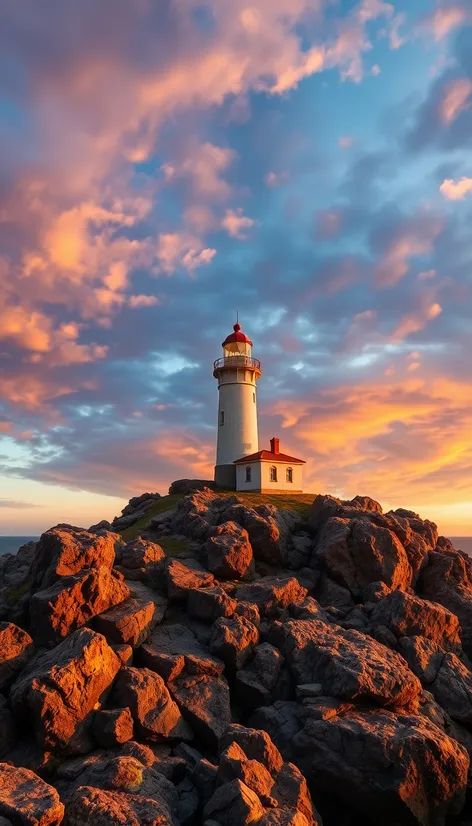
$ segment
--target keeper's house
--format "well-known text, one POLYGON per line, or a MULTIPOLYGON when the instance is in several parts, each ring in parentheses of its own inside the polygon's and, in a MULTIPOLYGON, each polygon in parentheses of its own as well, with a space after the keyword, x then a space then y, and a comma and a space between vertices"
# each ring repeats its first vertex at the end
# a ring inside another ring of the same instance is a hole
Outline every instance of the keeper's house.
POLYGON ((236 469, 236 491, 252 491, 264 493, 284 492, 303 493, 303 467, 305 461, 280 452, 279 438, 271 438, 270 443, 270 450, 261 450, 256 453, 244 456, 234 461, 236 469))

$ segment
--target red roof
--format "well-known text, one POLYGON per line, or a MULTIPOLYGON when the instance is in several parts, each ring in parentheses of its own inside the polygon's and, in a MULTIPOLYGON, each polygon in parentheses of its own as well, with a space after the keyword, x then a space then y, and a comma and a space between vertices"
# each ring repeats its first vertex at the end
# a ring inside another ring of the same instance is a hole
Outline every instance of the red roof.
POLYGON ((252 342, 241 330, 241 326, 237 323, 233 326, 234 332, 228 336, 222 344, 224 348, 228 343, 240 342, 246 343, 252 346, 252 342))
POLYGON ((305 461, 288 455, 283 453, 274 453, 268 450, 261 450, 256 453, 245 456, 233 462, 235 464, 252 462, 260 460, 261 461, 268 461, 292 464, 302 464, 306 463, 305 461))

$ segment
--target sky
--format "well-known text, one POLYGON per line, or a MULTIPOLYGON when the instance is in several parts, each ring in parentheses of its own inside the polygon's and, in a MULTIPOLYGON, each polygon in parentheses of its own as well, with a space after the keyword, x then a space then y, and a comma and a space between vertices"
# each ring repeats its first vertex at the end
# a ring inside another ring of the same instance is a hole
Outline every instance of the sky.
POLYGON ((278 434, 284 451, 307 459, 304 490, 341 496, 370 495, 387 508, 406 507, 435 520, 446 535, 472 535, 472 12, 470 1, 396 0, 127 0, 3 0, 0 21, 0 534, 35 534, 61 521, 84 526, 119 513, 127 499, 144 491, 165 491, 174 478, 212 478, 216 435, 217 387, 211 369, 238 311, 264 370, 258 389, 260 445, 278 434))

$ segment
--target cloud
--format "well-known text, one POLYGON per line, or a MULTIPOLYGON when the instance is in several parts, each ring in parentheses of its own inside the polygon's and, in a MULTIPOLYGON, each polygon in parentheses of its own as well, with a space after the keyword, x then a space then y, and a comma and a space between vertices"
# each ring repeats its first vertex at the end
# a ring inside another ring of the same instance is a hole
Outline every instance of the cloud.
POLYGON ((25 502, 19 500, 7 499, 0 499, 0 508, 6 508, 19 509, 21 510, 42 507, 38 504, 25 502))
POLYGON ((447 37, 453 30, 461 26, 471 19, 471 12, 461 3, 449 3, 451 4, 438 5, 423 21, 423 28, 432 32, 436 42, 440 41, 447 37))
POLYGON ((381 287, 392 287, 408 274, 411 260, 419 256, 426 256, 433 252, 435 240, 443 228, 442 218, 430 211, 421 211, 407 219, 400 219, 394 226, 389 222, 384 226, 375 230, 372 236, 372 242, 373 248, 381 253, 381 257, 374 270, 374 277, 377 285, 381 287))
POLYGON ((472 95, 472 80, 465 78, 457 78, 450 82, 443 88, 441 98, 439 102, 439 114, 444 124, 451 124, 459 115, 463 111, 470 105, 470 99, 472 95))
POLYGON ((447 200, 464 200, 467 194, 472 193, 472 178, 463 177, 456 182, 452 179, 445 179, 440 187, 440 192, 447 200))
POLYGON ((161 269, 165 274, 170 275, 180 266, 190 272, 192 272, 200 266, 211 262, 216 253, 215 249, 207 248, 203 248, 203 244, 199 238, 189 234, 176 232, 159 235, 157 247, 157 259, 161 269))
POLYGON ((137 308, 157 306, 161 303, 160 299, 156 296, 148 295, 133 295, 129 297, 129 306, 133 308, 137 308))
POLYGON ((247 230, 254 226, 255 222, 254 220, 246 216, 244 216, 242 208, 237 208, 235 209, 227 209, 224 216, 221 221, 221 225, 227 232, 230 236, 239 240, 244 240, 248 237, 247 230))

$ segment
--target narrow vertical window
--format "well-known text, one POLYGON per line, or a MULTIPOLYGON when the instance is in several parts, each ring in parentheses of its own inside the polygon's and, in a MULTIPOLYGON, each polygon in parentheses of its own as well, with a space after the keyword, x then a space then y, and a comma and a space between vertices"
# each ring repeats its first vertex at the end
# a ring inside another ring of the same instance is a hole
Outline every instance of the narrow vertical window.
POLYGON ((290 466, 286 471, 286 479, 287 483, 293 483, 293 470, 290 466))
POLYGON ((225 422, 225 416, 224 411, 220 411, 220 426, 223 426, 225 422))
POLYGON ((277 482, 277 468, 274 466, 273 465, 270 469, 270 481, 273 482, 277 482))
POLYGON ((249 466, 247 466, 246 469, 246 477, 245 481, 247 482, 251 482, 252 480, 252 468, 249 466))
POLYGON ((253 393, 253 401, 255 404, 256 400, 256 395, 254 391, 253 393))

